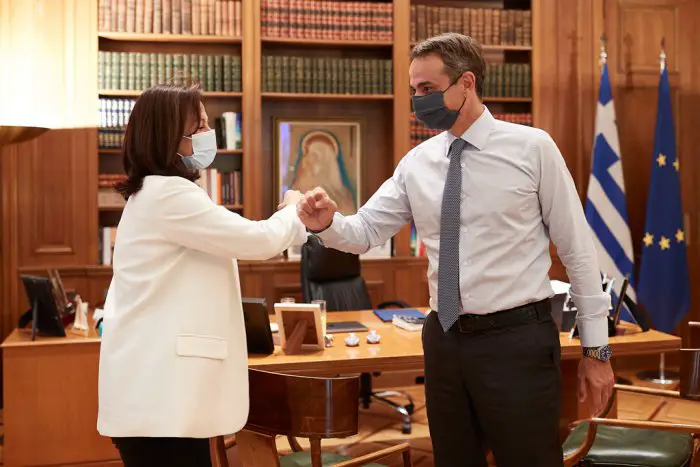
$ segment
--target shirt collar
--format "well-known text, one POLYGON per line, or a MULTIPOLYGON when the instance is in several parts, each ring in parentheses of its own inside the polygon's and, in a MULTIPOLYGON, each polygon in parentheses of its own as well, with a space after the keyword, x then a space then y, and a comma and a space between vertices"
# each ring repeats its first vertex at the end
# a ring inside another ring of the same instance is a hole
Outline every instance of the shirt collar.
MULTIPOLYGON (((483 112, 477 119, 460 137, 478 150, 482 150, 485 146, 487 140, 491 131, 494 127, 495 119, 486 106, 483 106, 483 112)), ((456 138, 450 131, 447 131, 448 139, 448 148, 456 138)))

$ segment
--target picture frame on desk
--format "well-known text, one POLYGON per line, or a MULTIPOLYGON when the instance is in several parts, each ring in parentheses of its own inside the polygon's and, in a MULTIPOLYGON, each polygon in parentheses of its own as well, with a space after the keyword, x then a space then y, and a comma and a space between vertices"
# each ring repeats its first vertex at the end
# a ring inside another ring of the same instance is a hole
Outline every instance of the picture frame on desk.
POLYGON ((295 354, 305 351, 310 351, 323 350, 325 347, 321 317, 321 308, 319 304, 301 303, 275 303, 274 308, 279 330, 280 344, 285 353, 290 354, 295 354))
POLYGON ((321 186, 337 204, 341 214, 347 215, 354 214, 361 206, 362 170, 362 161, 364 153, 363 120, 356 118, 299 118, 273 117, 273 160, 275 172, 274 187, 274 211, 287 190, 298 190, 303 193, 321 186))

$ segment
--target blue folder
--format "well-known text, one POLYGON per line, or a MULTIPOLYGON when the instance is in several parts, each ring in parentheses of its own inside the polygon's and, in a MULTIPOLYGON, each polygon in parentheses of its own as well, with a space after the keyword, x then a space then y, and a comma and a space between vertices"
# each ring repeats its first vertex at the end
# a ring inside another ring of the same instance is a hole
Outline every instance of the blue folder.
POLYGON ((402 308, 388 308, 386 309, 375 309, 374 314, 378 317, 384 322, 391 322, 394 315, 414 317, 419 318, 427 316, 421 311, 416 309, 402 308))

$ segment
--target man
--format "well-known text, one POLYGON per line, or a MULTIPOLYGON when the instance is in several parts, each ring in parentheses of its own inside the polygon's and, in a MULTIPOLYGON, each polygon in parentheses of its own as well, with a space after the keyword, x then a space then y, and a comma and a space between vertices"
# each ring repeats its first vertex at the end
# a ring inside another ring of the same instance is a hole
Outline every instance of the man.
POLYGON ((400 161, 394 173, 355 215, 345 217, 337 213, 336 203, 320 188, 308 193, 298 206, 299 218, 326 246, 359 254, 388 240, 413 218, 428 253, 431 312, 423 329, 427 413, 436 467, 486 466, 484 448, 491 448, 499 467, 532 466, 562 466, 562 451, 558 432, 560 412, 559 334, 551 316, 549 300, 553 294, 548 277, 551 262, 549 250, 550 238, 555 244, 572 284, 572 295, 578 308, 578 324, 584 355, 581 360, 579 396, 590 400, 594 411, 600 410, 611 394, 614 380, 610 363, 606 320, 611 298, 603 292, 594 246, 575 187, 559 150, 549 135, 541 130, 495 120, 482 101, 485 65, 480 46, 467 36, 451 33, 429 39, 413 48, 409 72, 416 116, 430 128, 448 130, 415 147, 400 161))

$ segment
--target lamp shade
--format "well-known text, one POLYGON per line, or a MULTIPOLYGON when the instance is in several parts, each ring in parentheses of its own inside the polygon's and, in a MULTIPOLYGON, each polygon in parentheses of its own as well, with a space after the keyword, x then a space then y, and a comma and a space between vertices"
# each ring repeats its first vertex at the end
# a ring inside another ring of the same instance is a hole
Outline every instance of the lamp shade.
POLYGON ((96 127, 98 123, 98 97, 96 68, 97 54, 97 28, 96 1, 74 0, 0 0, 0 128, 0 135, 7 140, 11 134, 15 140, 37 135, 41 128, 55 129, 96 127), (36 129, 19 131, 19 127, 36 129))

